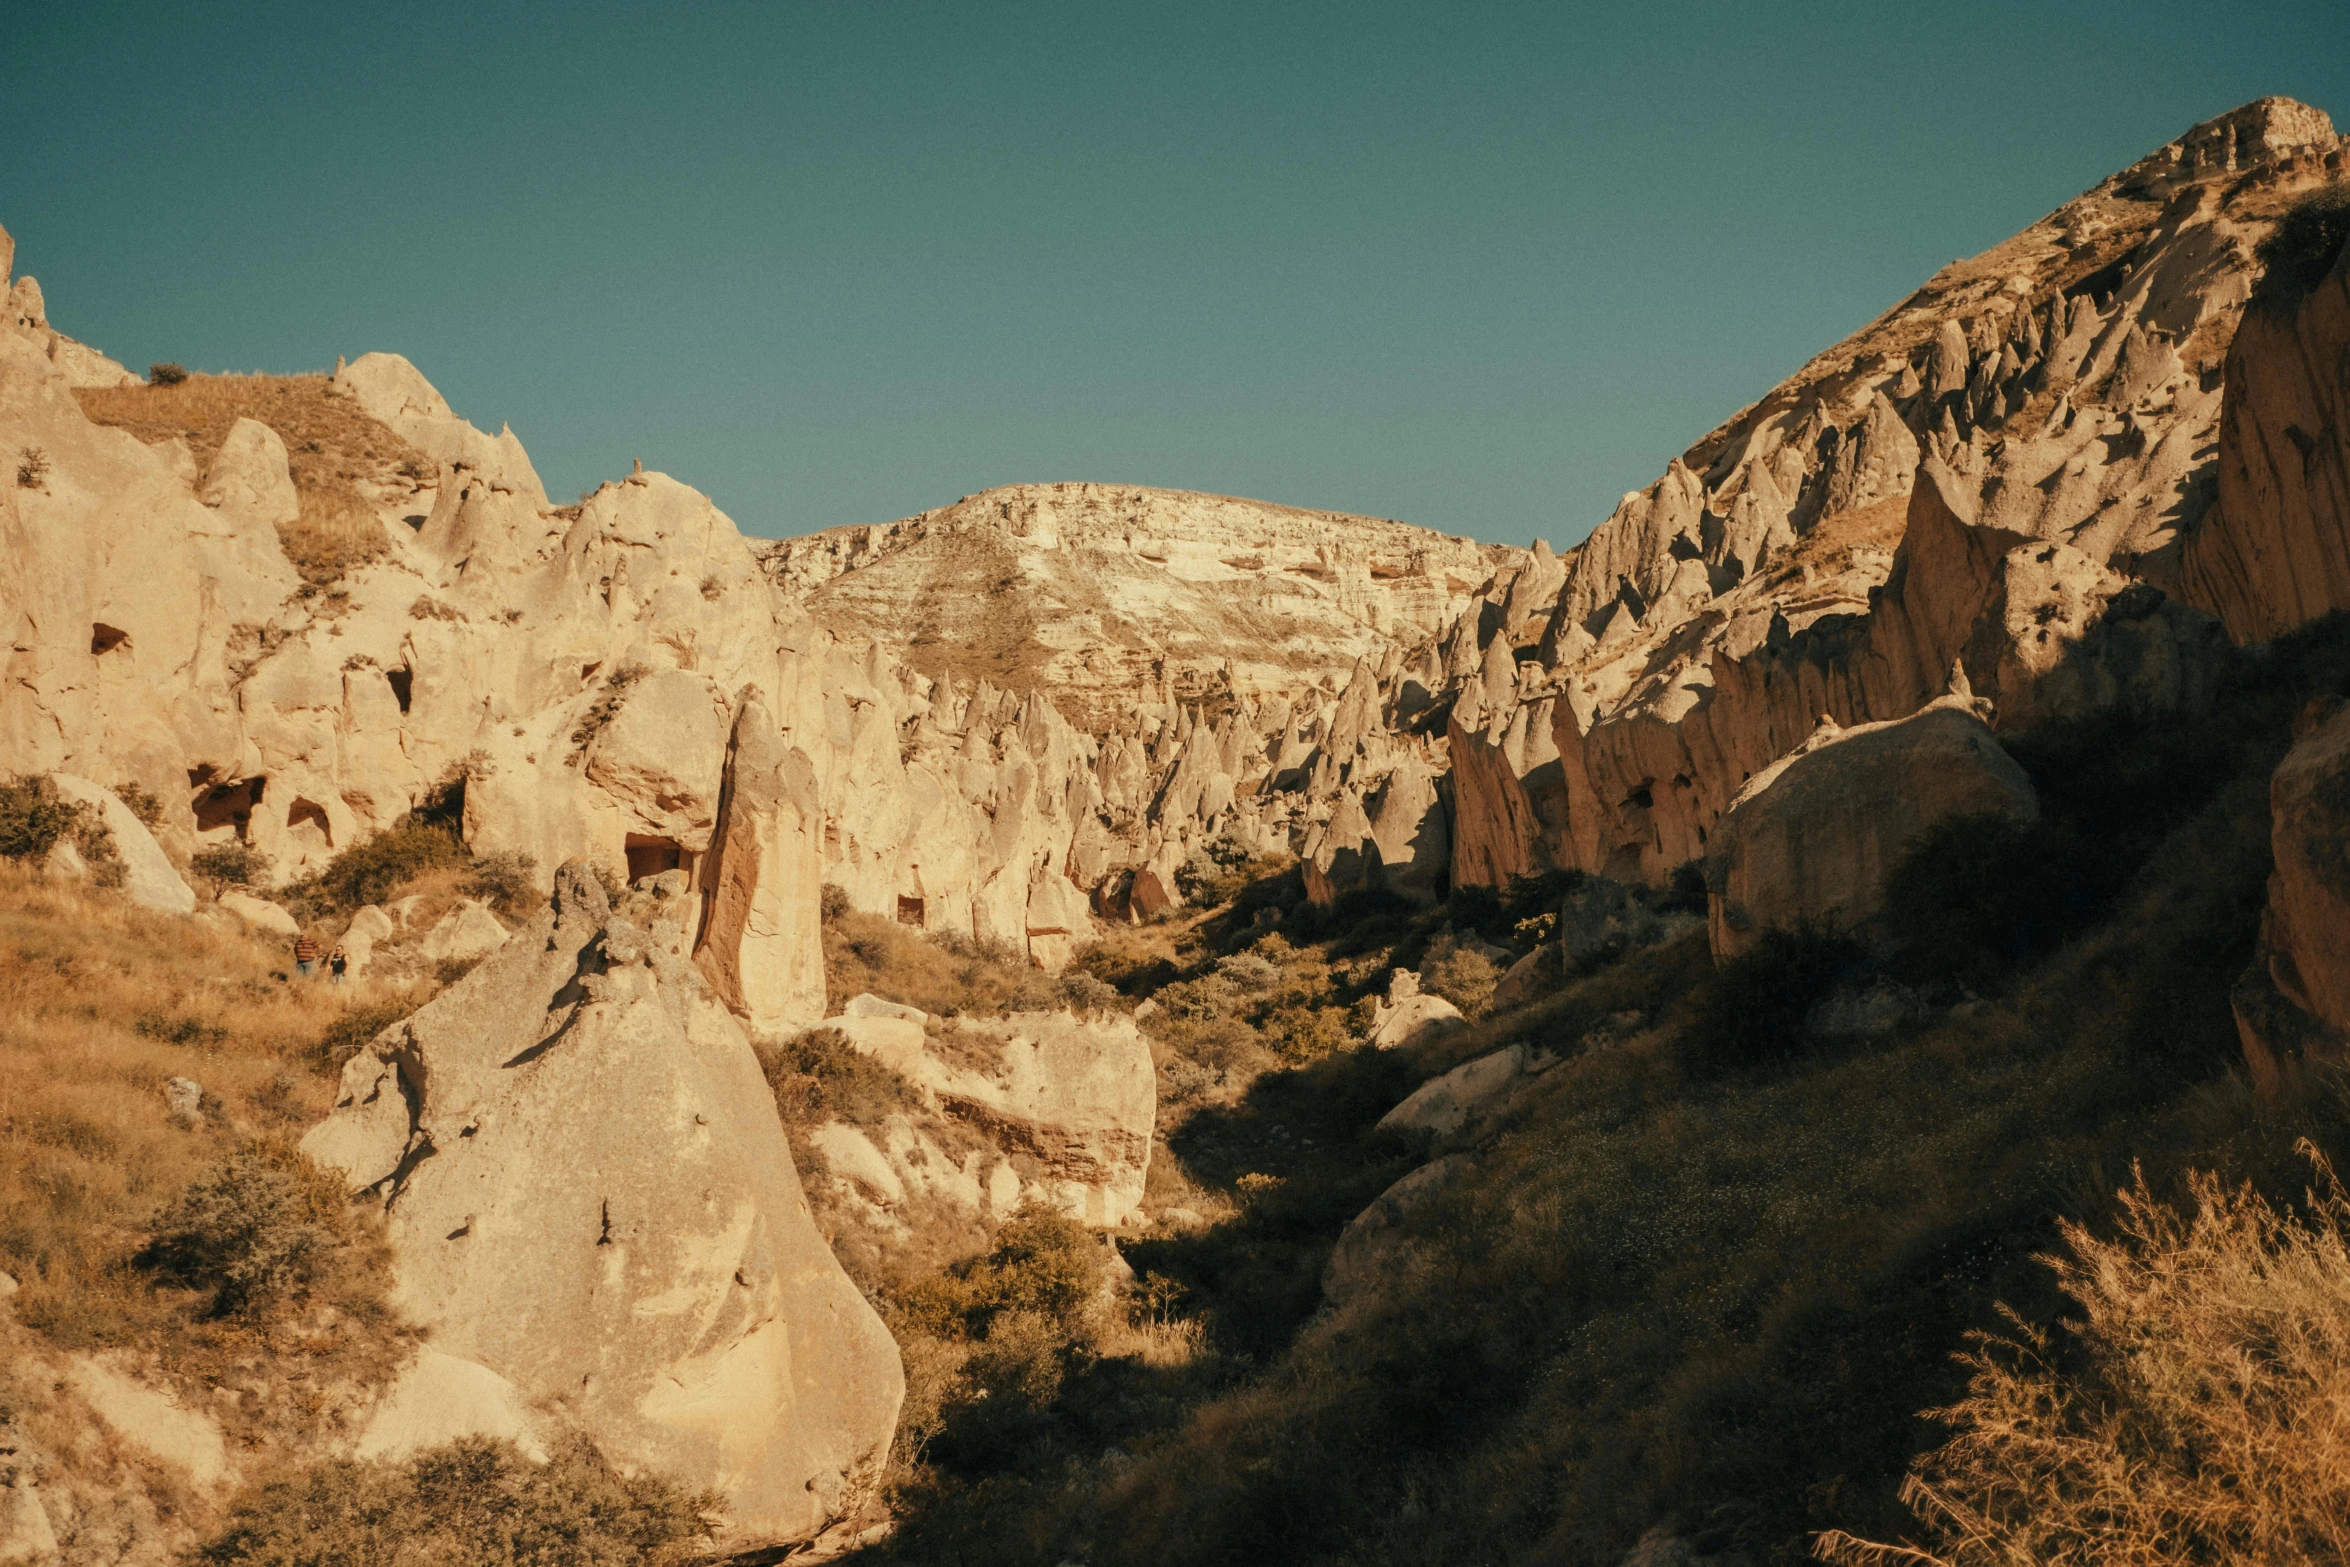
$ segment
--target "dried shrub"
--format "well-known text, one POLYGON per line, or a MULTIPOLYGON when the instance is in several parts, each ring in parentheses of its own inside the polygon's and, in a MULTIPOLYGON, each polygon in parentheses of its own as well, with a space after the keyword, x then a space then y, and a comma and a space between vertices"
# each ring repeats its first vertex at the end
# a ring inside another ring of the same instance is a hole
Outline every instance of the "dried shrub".
POLYGON ((652 1567, 696 1558, 707 1543, 717 1498, 695 1493, 659 1473, 621 1474, 584 1440, 561 1444, 542 1466, 507 1442, 476 1436, 417 1453, 401 1464, 330 1459, 300 1467, 247 1490, 232 1505, 225 1526, 188 1554, 187 1561, 212 1567, 420 1567, 426 1563, 498 1563, 508 1567, 652 1567))
POLYGON ((1924 1547, 1878 1544, 1830 1531, 1816 1545, 1821 1559, 1852 1564, 1934 1563, 1944 1567, 2000 1567, 2019 1562, 2105 1563, 2256 1562, 2283 1567, 2341 1562, 2350 1551, 2350 1204, 2329 1167, 2305 1144, 2321 1182, 2299 1217, 2206 1173, 2189 1177, 2192 1217, 2157 1199, 2141 1173, 2121 1197, 2114 1239, 2064 1223, 2065 1252, 2044 1259, 2080 1314, 2056 1335, 2008 1310, 2009 1334, 1975 1333, 1962 1360, 1972 1373, 1966 1399, 1934 1414, 1957 1434, 1915 1462, 1901 1493, 1925 1531, 1924 1547))
POLYGON ((37 447, 23 448, 17 470, 17 483, 20 488, 44 489, 50 464, 44 449, 37 447))
POLYGON ((148 380, 151 385, 162 387, 179 385, 189 380, 189 373, 185 367, 175 362, 159 362, 150 365, 148 380))
POLYGON ((1030 1205, 1000 1226, 989 1252, 909 1285, 895 1302, 901 1318, 913 1329, 943 1338, 986 1338, 1002 1314, 1018 1312, 1056 1325, 1065 1337, 1078 1332, 1101 1290, 1104 1250, 1080 1222, 1056 1211, 1030 1205))

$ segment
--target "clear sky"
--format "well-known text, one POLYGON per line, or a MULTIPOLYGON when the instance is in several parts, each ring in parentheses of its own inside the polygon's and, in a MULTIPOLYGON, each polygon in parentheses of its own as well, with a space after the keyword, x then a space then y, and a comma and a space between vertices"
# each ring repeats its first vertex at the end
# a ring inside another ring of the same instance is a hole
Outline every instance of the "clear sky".
POLYGON ((2197 121, 2267 92, 2304 98, 2350 121, 2350 12, 2343 0, 1774 4, 1037 3, 278 5, 11 0, 0 58, 0 214, 61 327, 137 367, 165 358, 203 369, 315 369, 375 348, 404 352, 477 424, 512 422, 559 500, 643 460, 707 490, 748 532, 775 535, 898 517, 1006 481, 1093 479, 1192 488, 1396 517, 1489 540, 1574 542, 1697 436, 1956 256, 1981 250, 2197 121))

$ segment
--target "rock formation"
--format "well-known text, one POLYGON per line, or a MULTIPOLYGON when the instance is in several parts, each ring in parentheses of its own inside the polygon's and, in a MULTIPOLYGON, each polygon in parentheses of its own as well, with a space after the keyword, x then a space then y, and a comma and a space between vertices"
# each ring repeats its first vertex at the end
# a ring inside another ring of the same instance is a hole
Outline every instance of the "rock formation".
POLYGON ((1705 869, 1709 898, 1709 938, 1717 961, 1747 951, 1769 930, 1815 929, 1862 933, 1882 910, 1886 878, 1912 839, 1945 817, 1993 815, 2028 824, 2039 813, 2032 785, 1967 699, 1954 695, 1939 699, 1909 717, 1847 728, 1825 722, 1809 741, 1750 780, 1721 821, 1705 869))
POLYGON ((2271 1100, 2299 1088, 2307 1065, 2350 1063, 2350 708, 2338 704, 2306 715, 2299 738, 2271 780, 2271 825, 2274 863, 2256 956, 2231 993, 2243 1049, 2259 1092, 2271 1100))
POLYGON ((651 933, 614 914, 588 865, 573 861, 557 876, 553 905, 462 981, 364 1047, 346 1068, 335 1112, 305 1139, 304 1150, 383 1205, 395 1254, 398 1307, 431 1330, 434 1354, 409 1375, 471 1386, 479 1396, 436 1399, 395 1388, 393 1402, 421 1411, 400 1434, 410 1446, 457 1436, 478 1410, 499 1425, 519 1406, 586 1427, 618 1462, 657 1467, 726 1497, 734 1529, 747 1538, 802 1539, 825 1525, 849 1484, 886 1450, 903 1388, 897 1353, 886 1330, 817 1235, 749 1042, 707 983, 651 933))
POLYGON ((2350 252, 2344 252, 2324 279, 2297 302, 2255 305, 2247 311, 2229 349, 2224 371, 2217 503, 2184 548, 2181 591, 2218 616, 2237 642, 2265 641, 2335 610, 2350 609, 2350 252))

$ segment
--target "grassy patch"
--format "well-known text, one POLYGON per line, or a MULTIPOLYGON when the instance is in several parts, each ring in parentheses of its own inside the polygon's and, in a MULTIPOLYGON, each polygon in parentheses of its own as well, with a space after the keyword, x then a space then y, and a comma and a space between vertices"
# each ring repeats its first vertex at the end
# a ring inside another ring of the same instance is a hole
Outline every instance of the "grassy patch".
POLYGON ((284 440, 300 507, 298 519, 279 528, 288 559, 308 583, 323 584, 388 551, 383 527, 362 487, 404 491, 435 479, 433 461, 365 412, 354 399, 334 393, 325 375, 183 375, 177 379, 120 387, 75 389, 75 396, 92 422, 126 429, 151 445, 184 438, 201 468, 209 466, 236 420, 248 416, 271 427, 284 440))

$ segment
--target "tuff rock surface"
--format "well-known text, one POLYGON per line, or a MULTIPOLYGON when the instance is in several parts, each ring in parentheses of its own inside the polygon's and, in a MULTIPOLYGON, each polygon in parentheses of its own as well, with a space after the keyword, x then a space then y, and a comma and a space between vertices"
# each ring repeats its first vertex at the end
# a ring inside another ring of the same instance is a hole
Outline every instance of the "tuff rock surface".
POLYGON ((395 1389, 393 1407, 413 1411, 378 1436, 387 1447, 449 1439, 476 1413, 511 1410, 500 1381, 547 1421, 583 1424, 618 1462, 657 1467, 726 1497, 734 1530, 750 1539, 812 1536, 889 1442, 904 1384, 894 1343, 816 1231, 756 1060, 740 1027, 697 971, 650 933, 614 914, 588 865, 573 861, 557 875, 553 906, 414 1016, 387 1029, 348 1063, 334 1114, 304 1139, 304 1150, 383 1206, 395 1255, 397 1306, 431 1330, 434 1356, 411 1374, 486 1389, 482 1396, 438 1401, 395 1389))

